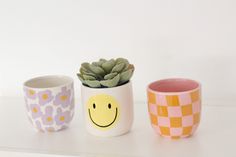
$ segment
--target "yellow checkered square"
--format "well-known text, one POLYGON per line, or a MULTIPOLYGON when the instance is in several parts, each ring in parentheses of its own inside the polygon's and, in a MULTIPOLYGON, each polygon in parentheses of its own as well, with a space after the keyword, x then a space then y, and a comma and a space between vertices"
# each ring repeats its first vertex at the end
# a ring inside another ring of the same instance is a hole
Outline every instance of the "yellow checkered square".
POLYGON ((160 131, 162 135, 166 136, 170 136, 170 131, 169 127, 161 127, 160 125, 160 131))
POLYGON ((193 115, 193 120, 194 124, 196 124, 200 122, 200 113, 197 113, 193 115))
POLYGON ((199 91, 198 90, 194 92, 193 92, 189 95, 191 95, 191 98, 192 102, 195 102, 199 100, 199 91))
POLYGON ((168 106, 179 106, 180 105, 179 101, 179 97, 176 95, 172 95, 174 96, 166 96, 166 98, 168 106))
POLYGON ((152 114, 150 114, 151 123, 155 125, 157 125, 158 119, 157 121, 157 116, 152 114))
POLYGON ((181 107, 183 117, 184 116, 192 115, 193 111, 192 110, 192 104, 188 104, 190 105, 182 106, 181 107))
POLYGON ((148 92, 148 99, 149 103, 154 104, 156 104, 156 97, 154 93, 148 92))
POLYGON ((170 126, 172 127, 176 127, 174 128, 178 127, 182 127, 182 118, 180 117, 170 117, 170 126))
POLYGON ((190 135, 192 131, 192 127, 191 126, 189 127, 183 127, 183 131, 182 135, 190 135))
POLYGON ((168 111, 167 106, 157 106, 158 116, 168 117, 168 111))

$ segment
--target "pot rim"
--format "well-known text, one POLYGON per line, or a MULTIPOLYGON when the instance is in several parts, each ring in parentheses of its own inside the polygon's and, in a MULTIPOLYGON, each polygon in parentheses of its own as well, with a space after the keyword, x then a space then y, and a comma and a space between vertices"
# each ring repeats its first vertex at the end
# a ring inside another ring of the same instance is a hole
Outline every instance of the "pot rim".
POLYGON ((55 89, 70 85, 74 83, 74 81, 71 77, 64 75, 44 75, 42 76, 34 77, 25 81, 23 84, 23 87, 26 88, 34 89, 38 90, 43 89, 55 89), (47 79, 49 78, 56 78, 54 79, 63 78, 68 80, 64 83, 61 83, 60 85, 49 87, 33 87, 26 84, 28 83, 40 80, 47 79))
POLYGON ((126 83, 122 85, 108 88, 94 88, 86 86, 83 84, 81 84, 82 87, 89 90, 96 90, 100 91, 105 90, 109 90, 121 88, 126 86, 132 84, 132 81, 131 80, 126 83))
POLYGON ((198 90, 201 90, 201 85, 198 81, 186 78, 169 78, 165 79, 157 80, 148 84, 147 88, 146 88, 148 92, 150 92, 161 95, 177 95, 191 93, 198 90), (151 89, 150 85, 151 86, 153 84, 163 81, 167 81, 170 80, 178 80, 185 81, 189 81, 193 82, 197 84, 197 87, 192 89, 178 92, 167 92, 159 91, 151 89))

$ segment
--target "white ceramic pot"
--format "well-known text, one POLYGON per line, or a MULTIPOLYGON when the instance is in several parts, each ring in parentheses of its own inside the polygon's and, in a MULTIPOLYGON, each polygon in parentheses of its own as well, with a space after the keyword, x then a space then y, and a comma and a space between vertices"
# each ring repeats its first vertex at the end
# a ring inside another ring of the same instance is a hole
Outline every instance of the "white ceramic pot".
POLYGON ((121 86, 110 88, 92 88, 82 85, 82 102, 84 110, 85 121, 88 132, 94 135, 99 136, 116 136, 124 134, 128 132, 131 128, 133 121, 133 99, 132 84, 133 83, 129 82, 121 86))
POLYGON ((67 127, 72 119, 74 114, 74 94, 73 79, 69 77, 65 76, 52 75, 50 76, 45 76, 34 78, 29 80, 24 83, 24 94, 27 112, 28 118, 33 126, 38 130, 43 132, 47 132, 58 131, 63 129, 67 127))

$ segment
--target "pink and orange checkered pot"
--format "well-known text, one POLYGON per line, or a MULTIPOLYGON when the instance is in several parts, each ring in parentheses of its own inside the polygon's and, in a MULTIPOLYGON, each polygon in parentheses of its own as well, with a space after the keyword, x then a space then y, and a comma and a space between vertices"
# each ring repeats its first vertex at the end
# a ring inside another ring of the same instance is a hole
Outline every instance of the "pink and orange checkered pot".
POLYGON ((201 107, 201 87, 199 83, 193 80, 176 78, 178 79, 169 79, 161 80, 154 82, 149 85, 147 89, 148 101, 148 108, 151 124, 154 130, 162 136, 171 138, 176 139, 183 137, 187 137, 193 134, 196 130, 198 126, 200 121, 201 107))

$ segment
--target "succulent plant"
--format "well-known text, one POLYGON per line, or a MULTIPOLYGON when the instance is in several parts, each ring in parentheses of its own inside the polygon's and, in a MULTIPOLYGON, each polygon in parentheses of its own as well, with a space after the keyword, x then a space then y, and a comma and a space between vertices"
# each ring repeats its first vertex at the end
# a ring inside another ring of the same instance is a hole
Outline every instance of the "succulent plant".
POLYGON ((77 74, 78 77, 83 84, 90 87, 95 88, 108 88, 118 86, 124 84, 128 82, 132 76, 134 71, 134 65, 130 64, 128 60, 123 58, 119 58, 115 59, 109 59, 111 60, 101 59, 96 62, 88 63, 86 62, 81 64, 80 70, 77 74))

